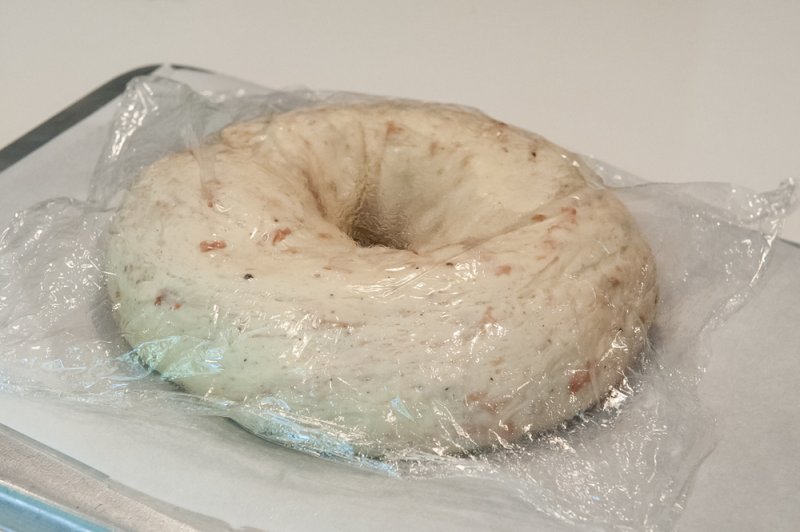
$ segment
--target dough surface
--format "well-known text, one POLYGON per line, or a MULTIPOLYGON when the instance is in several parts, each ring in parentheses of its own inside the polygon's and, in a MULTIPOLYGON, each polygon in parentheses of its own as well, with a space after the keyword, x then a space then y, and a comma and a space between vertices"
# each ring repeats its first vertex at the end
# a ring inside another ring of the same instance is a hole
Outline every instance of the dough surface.
MULTIPOLYGON (((107 251, 108 289, 122 333, 147 365, 192 394, 243 402, 296 419, 322 424, 357 453, 374 456, 406 450, 446 453, 507 444, 573 417, 605 396, 646 344, 657 295, 653 256, 626 209, 572 154, 537 136, 460 107, 409 102, 371 102, 308 108, 228 127, 197 151, 173 154, 147 168, 128 194, 112 224, 107 251)), ((268 421, 253 430, 272 431, 268 421)))

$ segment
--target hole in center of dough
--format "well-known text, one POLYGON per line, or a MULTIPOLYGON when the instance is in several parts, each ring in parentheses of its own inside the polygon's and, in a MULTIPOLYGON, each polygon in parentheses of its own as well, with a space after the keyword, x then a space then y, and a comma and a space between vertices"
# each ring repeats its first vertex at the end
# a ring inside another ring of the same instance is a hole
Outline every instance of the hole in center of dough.
POLYGON ((408 245, 395 237, 397 236, 384 232, 378 231, 368 226, 353 226, 348 234, 360 247, 367 247, 382 246, 395 249, 408 249, 408 245))
POLYGON ((409 243, 405 240, 401 229, 403 225, 400 220, 395 220, 381 212, 375 205, 368 201, 364 201, 353 213, 346 227, 341 228, 347 235, 361 247, 368 247, 381 246, 396 249, 409 249, 409 243))

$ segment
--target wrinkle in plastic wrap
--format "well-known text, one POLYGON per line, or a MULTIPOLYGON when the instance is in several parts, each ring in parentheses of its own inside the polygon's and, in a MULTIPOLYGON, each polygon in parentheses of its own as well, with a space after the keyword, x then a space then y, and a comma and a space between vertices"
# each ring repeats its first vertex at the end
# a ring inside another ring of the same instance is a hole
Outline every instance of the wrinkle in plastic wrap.
MULTIPOLYGON (((110 408, 129 416, 158 416, 163 412, 229 417, 269 440, 303 451, 404 478, 470 477, 493 480, 509 488, 538 511, 563 523, 616 528, 657 529, 668 526, 678 515, 687 484, 713 443, 713 418, 697 401, 696 386, 706 363, 702 335, 745 302, 765 267, 782 219, 793 198, 792 184, 762 195, 719 184, 650 184, 592 160, 576 159, 574 163, 594 169, 630 210, 654 253, 658 271, 659 301, 647 348, 621 382, 594 407, 550 430, 532 432, 514 442, 501 439, 490 449, 440 453, 428 448, 395 448, 382 456, 356 453, 358 432, 333 421, 293 410, 293 395, 268 392, 236 399, 187 392, 166 381, 220 369, 226 344, 200 338, 188 350, 203 348, 201 366, 190 356, 171 365, 170 374, 160 375, 145 363, 175 345, 189 346, 181 337, 167 336, 129 347, 113 317, 114 305, 108 295, 105 257, 111 221, 126 192, 147 167, 170 154, 190 150, 203 172, 214 171, 213 157, 203 140, 229 124, 312 105, 321 102, 380 101, 370 97, 302 91, 281 92, 251 89, 201 95, 182 84, 155 77, 135 79, 124 95, 86 202, 59 197, 18 213, 0 238, 0 392, 31 396, 59 396, 63 401, 94 408, 110 408)), ((412 418, 421 410, 398 389, 387 408, 391 415, 412 418)), ((308 327, 306 315, 285 313, 274 317, 287 329, 308 327)), ((434 401, 426 410, 448 418, 434 401)), ((333 324, 334 343, 346 332, 333 324)), ((162 304, 175 306, 165 292, 162 304)), ((335 393, 323 400, 336 403, 335 393)))

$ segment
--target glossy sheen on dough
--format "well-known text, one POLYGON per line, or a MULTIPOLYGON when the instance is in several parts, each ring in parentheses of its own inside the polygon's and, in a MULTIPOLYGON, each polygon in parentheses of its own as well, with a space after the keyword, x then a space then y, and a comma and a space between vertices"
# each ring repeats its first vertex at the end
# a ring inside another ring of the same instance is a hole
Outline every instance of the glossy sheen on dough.
MULTIPOLYGON (((357 452, 373 455, 402 450, 449 452, 508 443, 571 418, 606 395, 644 345, 657 298, 652 254, 623 205, 568 153, 542 138, 469 110, 450 106, 388 101, 311 108, 228 127, 198 151, 174 154, 150 166, 129 193, 112 225, 107 255, 108 287, 122 332, 146 363, 193 394, 225 398, 282 412, 292 418, 318 421, 357 452)), ((257 430, 272 431, 267 422, 257 430)))

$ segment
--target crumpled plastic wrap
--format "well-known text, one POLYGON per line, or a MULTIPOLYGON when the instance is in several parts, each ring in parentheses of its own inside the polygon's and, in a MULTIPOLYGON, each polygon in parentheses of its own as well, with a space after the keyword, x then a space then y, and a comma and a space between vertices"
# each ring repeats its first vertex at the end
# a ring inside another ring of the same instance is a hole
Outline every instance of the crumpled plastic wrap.
MULTIPOLYGON (((16 214, 12 224, 0 233, 0 392, 30 396, 56 396, 79 407, 108 408, 130 416, 157 416, 166 411, 231 418, 266 439, 305 452, 404 478, 470 477, 493 480, 510 487, 534 509, 562 523, 621 529, 657 529, 668 527, 678 515, 688 482, 714 443, 713 418, 697 400, 696 388, 707 359, 702 336, 745 302, 765 268, 782 219, 794 198, 792 183, 762 195, 721 184, 701 183, 682 185, 649 183, 588 158, 574 161, 595 170, 629 209, 655 254, 660 299, 647 346, 621 382, 595 406, 556 427, 484 449, 467 449, 458 453, 409 448, 379 456, 360 453, 336 424, 293 413, 292 396, 273 397, 268 393, 238 401, 208 394, 190 394, 166 381, 142 360, 166 338, 144 345, 128 346, 114 318, 114 305, 108 295, 105 262, 110 223, 129 189, 149 165, 172 153, 190 150, 201 154, 204 140, 229 124, 325 102, 378 101, 371 97, 303 91, 270 91, 248 86, 226 92, 199 94, 182 84, 155 76, 133 80, 123 97, 86 201, 58 197, 16 214)), ((409 404, 386 405, 399 416, 409 404)))

